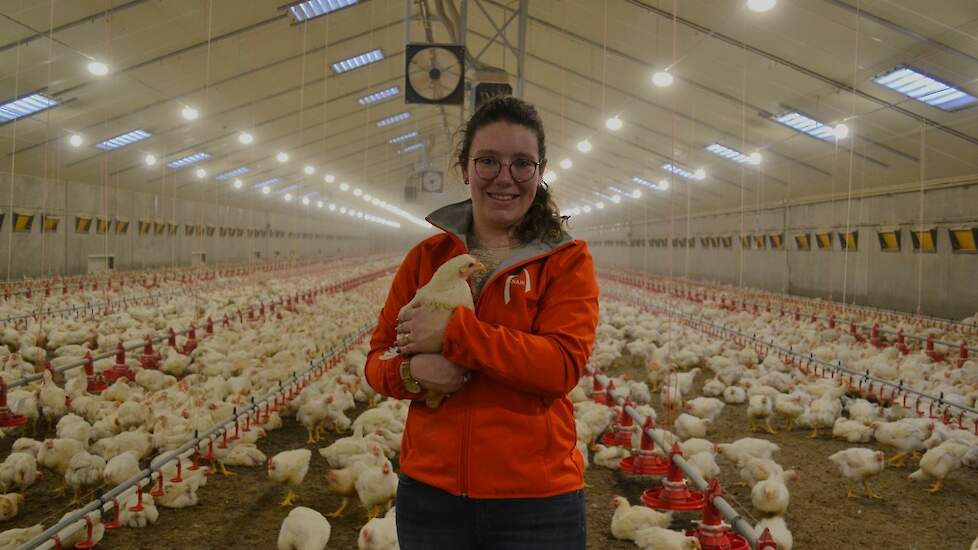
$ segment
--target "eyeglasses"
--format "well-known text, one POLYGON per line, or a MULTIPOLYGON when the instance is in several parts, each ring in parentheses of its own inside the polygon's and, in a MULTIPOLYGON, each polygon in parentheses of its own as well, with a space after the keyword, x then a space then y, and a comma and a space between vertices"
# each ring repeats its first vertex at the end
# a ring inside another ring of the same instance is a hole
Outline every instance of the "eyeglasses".
MULTIPOLYGON (((523 158, 518 158, 508 163, 509 173, 513 180, 518 183, 523 183, 532 179, 541 163, 523 158)), ((487 156, 473 159, 476 174, 483 180, 492 180, 500 175, 503 164, 496 157, 487 156)))

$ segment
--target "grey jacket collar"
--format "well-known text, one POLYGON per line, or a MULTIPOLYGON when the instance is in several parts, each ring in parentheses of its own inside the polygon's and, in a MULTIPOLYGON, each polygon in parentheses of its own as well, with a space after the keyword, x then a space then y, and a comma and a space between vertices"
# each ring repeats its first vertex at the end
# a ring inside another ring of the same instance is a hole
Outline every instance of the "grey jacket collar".
MULTIPOLYGON (((427 216, 427 221, 440 229, 457 237, 468 248, 467 235, 472 225, 472 199, 467 200, 442 207, 427 216)), ((560 240, 555 243, 545 242, 538 239, 521 246, 494 272, 493 276, 511 266, 537 256, 543 255, 574 241, 570 235, 562 231, 560 240)))

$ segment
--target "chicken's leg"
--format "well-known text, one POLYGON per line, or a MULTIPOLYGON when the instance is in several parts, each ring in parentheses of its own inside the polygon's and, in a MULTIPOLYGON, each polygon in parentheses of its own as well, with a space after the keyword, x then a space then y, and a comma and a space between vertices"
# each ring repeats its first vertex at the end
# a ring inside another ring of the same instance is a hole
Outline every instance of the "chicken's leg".
POLYGON ((367 515, 368 521, 380 516, 381 514, 380 505, 375 505, 369 510, 367 515))
POLYGON ((857 497, 853 487, 852 482, 851 480, 847 480, 847 497, 849 498, 853 498, 857 497))
POLYGON ((749 418, 750 429, 751 433, 755 433, 759 430, 753 418, 749 418))
POLYGON ((296 493, 290 488, 285 498, 281 501, 280 506, 283 507, 293 506, 298 497, 298 494, 296 493))
POLYGON ((897 454, 892 457, 887 461, 889 464, 898 468, 903 467, 906 458, 908 453, 902 452, 897 454))
POLYGON ((810 439, 814 439, 818 437, 818 429, 817 427, 813 427, 812 432, 808 437, 810 439))
POLYGON ((222 475, 226 477, 230 477, 238 475, 228 470, 223 462, 219 461, 217 463, 218 467, 217 471, 222 475))
POLYGON ((68 487, 66 482, 62 481, 61 485, 56 489, 53 492, 60 495, 65 495, 68 487))
POLYGON ((944 479, 939 479, 930 487, 929 492, 933 494, 939 492, 942 488, 944 483, 944 479))
POLYGON ((795 419, 788 417, 783 428, 783 431, 792 431, 794 427, 794 420, 795 419))
POLYGON ((80 491, 78 487, 74 488, 74 494, 73 498, 69 501, 68 505, 71 506, 76 506, 81 503, 80 502, 80 491))
POLYGON ((863 486, 867 497, 873 499, 883 500, 882 495, 872 490, 866 481, 863 481, 863 486))
POLYGON ((313 430, 308 428, 307 427, 307 431, 308 435, 306 443, 309 444, 315 444, 316 442, 313 435, 313 430))
POLYGON ((342 502, 339 508, 333 512, 326 514, 326 517, 333 518, 337 518, 342 516, 344 512, 348 505, 348 498, 343 496, 342 502))
POLYGON ((766 417, 765 422, 765 426, 767 433, 771 434, 775 434, 777 433, 772 427, 770 423, 770 419, 766 417))

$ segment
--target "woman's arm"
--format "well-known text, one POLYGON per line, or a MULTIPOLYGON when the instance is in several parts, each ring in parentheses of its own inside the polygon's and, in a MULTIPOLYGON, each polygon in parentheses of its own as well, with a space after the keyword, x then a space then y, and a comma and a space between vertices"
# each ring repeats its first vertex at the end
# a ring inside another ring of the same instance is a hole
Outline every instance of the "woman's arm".
POLYGON ((531 333, 481 321, 468 308, 456 308, 448 323, 442 342, 442 355, 451 362, 499 379, 522 390, 552 399, 562 397, 578 383, 593 345, 598 318, 598 290, 592 259, 585 245, 579 245, 560 259, 560 263, 549 267, 560 276, 554 276, 541 300, 531 333))

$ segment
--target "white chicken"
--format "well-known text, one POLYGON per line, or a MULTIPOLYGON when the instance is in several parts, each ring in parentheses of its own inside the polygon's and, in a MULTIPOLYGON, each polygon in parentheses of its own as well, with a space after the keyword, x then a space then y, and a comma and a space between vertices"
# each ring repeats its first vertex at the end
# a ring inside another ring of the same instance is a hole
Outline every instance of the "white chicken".
POLYGON ((398 485, 398 478, 390 462, 384 458, 382 466, 368 466, 360 473, 355 482, 355 489, 362 505, 368 512, 368 520, 379 516, 382 508, 386 509, 394 498, 398 485))
POLYGON ((699 541, 696 537, 690 536, 686 536, 684 533, 663 528, 653 526, 644 528, 636 533, 634 541, 637 546, 643 550, 700 550, 701 546, 699 541))
POLYGON ((274 481, 287 484, 289 488, 286 496, 279 505, 284 507, 293 505, 298 496, 295 490, 301 485, 308 471, 312 452, 308 449, 296 449, 294 450, 280 452, 268 460, 267 467, 268 477, 274 481))
POLYGON ((833 425, 832 436, 835 438, 841 439, 851 443, 867 443, 872 440, 875 429, 878 424, 867 425, 860 421, 847 419, 843 417, 838 417, 833 425))
POLYGON ((329 542, 331 531, 331 526, 327 519, 320 513, 312 509, 300 506, 293 509, 284 520, 280 528, 277 544, 277 550, 324 550, 329 542))
POLYGON ((754 438, 743 438, 729 444, 717 444, 717 452, 736 465, 741 466, 749 457, 769 459, 773 459, 773 455, 780 450, 780 446, 765 440, 754 438))
POLYGON ((138 495, 134 493, 128 496, 125 500, 120 502, 121 505, 119 518, 121 524, 131 528, 144 528, 149 525, 155 524, 159 516, 159 512, 153 496, 144 492, 142 499, 142 510, 133 511, 132 509, 138 502, 138 495))
POLYGON ((622 459, 631 455, 629 450, 619 446, 606 446, 598 443, 594 448, 593 462, 597 465, 613 470, 618 470, 622 459))
POLYGON ((804 411, 807 404, 805 401, 806 396, 798 392, 790 394, 780 394, 775 397, 774 405, 774 409, 776 413, 785 419, 785 423, 782 429, 785 431, 789 431, 793 430, 796 420, 804 411))
POLYGON ((724 402, 718 399, 710 397, 700 397, 687 401, 684 406, 685 410, 690 414, 699 418, 714 421, 718 418, 725 406, 724 402))
POLYGON ((690 455, 686 460, 687 464, 698 473, 704 480, 709 481, 716 478, 720 475, 720 469, 716 462, 715 455, 711 452, 700 452, 690 455))
POLYGON ((755 531, 758 537, 762 536, 765 529, 767 529, 774 540, 777 544, 777 550, 792 550, 793 546, 793 537, 783 517, 777 516, 761 519, 755 526, 755 531))
POLYGON ((80 503, 80 495, 81 491, 87 488, 96 486, 101 483, 106 463, 104 459, 100 456, 91 454, 85 451, 81 451, 72 457, 65 474, 65 480, 70 487, 74 489, 74 497, 70 504, 76 504, 80 503))
POLYGON ((110 459, 105 466, 103 473, 103 479, 106 484, 112 486, 117 486, 128 480, 140 472, 139 460, 135 453, 131 451, 127 451, 116 456, 110 459))
POLYGON ((961 467, 963 458, 970 448, 957 441, 949 440, 926 452, 920 460, 919 468, 908 476, 908 479, 916 481, 921 480, 935 480, 928 492, 935 493, 941 490, 945 479, 949 473, 961 467))
POLYGON ((745 389, 739 386, 728 386, 723 391, 722 395, 724 401, 728 404, 743 404, 747 399, 747 394, 745 389))
POLYGON ((934 423, 928 419, 909 418, 895 422, 888 422, 880 423, 875 432, 874 436, 880 444, 896 448, 898 452, 895 456, 891 457, 888 462, 895 467, 902 467, 909 453, 921 451, 924 447, 924 442, 930 437, 934 427, 934 423))
POLYGON ((9 493, 11 494, 0 495, 0 522, 7 521, 16 517, 25 501, 24 495, 19 493, 9 493))
POLYGON ((713 421, 708 419, 703 419, 689 414, 683 413, 678 416, 674 423, 675 432, 678 437, 683 440, 691 438, 705 438, 713 421))
POLYGON ((384 517, 371 519, 361 528, 358 537, 358 550, 399 550, 395 517, 396 509, 392 507, 384 517))
POLYGON ((857 496, 853 490, 853 482, 862 484, 867 497, 871 498, 882 499, 880 495, 871 489, 868 484, 868 480, 882 472, 885 466, 884 460, 885 456, 883 452, 864 448, 850 448, 835 453, 829 457, 830 461, 836 464, 840 472, 847 480, 848 489, 847 496, 851 498, 857 496))
POLYGON ((611 532, 615 539, 636 541, 637 532, 643 528, 652 527, 666 528, 671 524, 672 518, 671 513, 662 513, 642 505, 632 506, 625 497, 615 496, 612 500, 615 510, 611 522, 611 532))
POLYGON ((779 515, 783 516, 787 510, 790 498, 788 490, 783 480, 777 477, 772 477, 755 484, 751 491, 752 503, 755 509, 760 512, 772 515, 779 515))
POLYGON ((760 394, 751 396, 748 403, 747 415, 752 432, 757 432, 758 428, 757 424, 758 420, 763 420, 765 429, 768 433, 772 434, 776 433, 770 423, 770 418, 773 413, 773 400, 767 395, 760 394))
POLYGON ((15 550, 28 542, 42 533, 44 529, 40 523, 27 528, 17 528, 4 531, 0 534, 0 550, 15 550))
POLYGON ((0 492, 5 493, 11 488, 15 488, 22 492, 32 485, 36 480, 38 475, 36 458, 32 455, 25 452, 12 452, 4 461, 0 466, 0 492))

